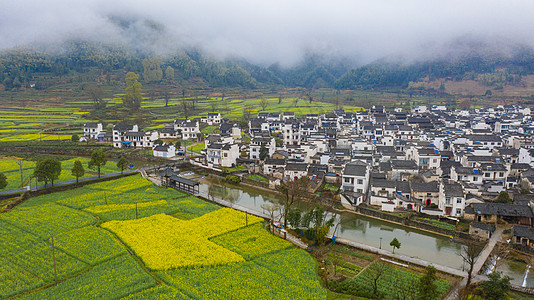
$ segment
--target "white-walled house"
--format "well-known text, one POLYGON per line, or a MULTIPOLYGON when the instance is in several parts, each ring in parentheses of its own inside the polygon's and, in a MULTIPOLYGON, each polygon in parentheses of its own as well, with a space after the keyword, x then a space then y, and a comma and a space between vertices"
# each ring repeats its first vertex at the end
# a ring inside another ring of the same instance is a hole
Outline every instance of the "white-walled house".
POLYGON ((464 213, 465 209, 465 197, 462 185, 458 183, 454 183, 450 184, 448 183, 442 182, 440 186, 440 190, 439 203, 438 207, 442 210, 445 215, 449 216, 462 217, 464 213))
POLYGON ((197 122, 193 122, 189 120, 175 120, 175 124, 174 127, 175 131, 176 131, 180 132, 183 140, 197 139, 199 134, 200 134, 199 123, 197 122))
POLYGON ((125 134, 129 132, 138 132, 138 126, 136 125, 125 125, 117 124, 119 125, 114 125, 112 130, 113 144, 114 147, 117 148, 127 147, 127 144, 130 144, 130 142, 125 140, 125 134))
POLYGON ((255 160, 260 159, 260 150, 262 145, 263 145, 267 148, 269 157, 272 156, 276 149, 276 145, 275 140, 273 137, 255 137, 250 141, 249 152, 249 158, 255 160))
POLYGON ((342 184, 341 189, 344 191, 348 191, 360 193, 364 194, 367 193, 369 181, 370 174, 370 170, 369 166, 365 163, 357 161, 356 162, 352 162, 345 165, 342 176, 342 184))
POLYGON ((153 156, 157 157, 168 158, 174 157, 176 154, 176 149, 174 145, 158 145, 153 148, 153 156))
POLYGON ((221 114, 219 113, 207 113, 207 116, 201 118, 201 122, 206 123, 209 125, 219 125, 221 122, 221 114))
POLYGON ((103 127, 102 123, 85 123, 84 126, 84 136, 87 138, 96 140, 98 136, 102 131, 103 133, 103 127))
POLYGON ((227 144, 213 143, 206 147, 206 161, 208 166, 225 167, 231 167, 235 165, 240 153, 239 150, 239 146, 236 144, 227 144))
POLYGON ((406 152, 406 158, 409 160, 414 160, 419 168, 424 169, 437 169, 440 165, 441 157, 438 150, 433 148, 421 148, 411 146, 406 152))

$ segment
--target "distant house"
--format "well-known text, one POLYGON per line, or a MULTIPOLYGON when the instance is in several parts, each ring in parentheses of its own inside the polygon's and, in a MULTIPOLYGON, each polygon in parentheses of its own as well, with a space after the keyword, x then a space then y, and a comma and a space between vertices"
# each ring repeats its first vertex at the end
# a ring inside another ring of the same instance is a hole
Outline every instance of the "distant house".
POLYGON ((284 173, 284 177, 286 177, 290 179, 291 180, 297 179, 308 175, 308 164, 304 163, 287 163, 286 166, 284 173))
POLYGON ((528 226, 515 225, 513 226, 512 227, 512 237, 511 242, 515 244, 519 244, 523 246, 533 247, 534 245, 534 229, 528 226))
POLYGON ((281 159, 267 158, 264 163, 263 168, 263 172, 265 175, 269 175, 274 176, 275 173, 284 173, 283 171, 286 165, 286 161, 285 159, 281 159))
POLYGON ((492 232, 493 232, 495 227, 492 225, 484 223, 471 222, 469 228, 469 234, 483 238, 488 239, 491 237, 492 232))
POLYGON ((534 216, 531 209, 528 205, 520 205, 501 203, 474 203, 465 208, 464 218, 477 222, 496 223, 500 220, 511 224, 532 225, 532 219, 534 216))
POLYGON ((454 216, 459 217, 463 216, 465 211, 465 207, 466 203, 465 196, 462 185, 458 183, 451 183, 441 182, 440 187, 439 202, 438 207, 442 210, 445 215, 450 216, 454 216))
POLYGON ((153 148, 153 156, 157 157, 168 158, 174 157, 176 154, 176 149, 174 145, 158 145, 153 148))
POLYGON ((206 161, 208 166, 227 167, 231 167, 235 165, 240 153, 239 152, 239 146, 236 144, 228 144, 212 143, 208 146, 206 146, 206 161))
POLYGON ((393 180, 406 180, 411 176, 418 174, 418 167, 415 162, 416 161, 410 160, 391 160, 391 170, 392 174, 391 176, 393 180))
POLYGON ((174 126, 174 130, 180 132, 183 140, 197 139, 199 134, 200 134, 199 123, 197 122, 192 122, 188 120, 175 120, 174 126))
POLYGON ((348 191, 360 193, 364 194, 367 193, 370 175, 370 171, 368 165, 364 163, 358 162, 352 162, 345 165, 342 176, 342 184, 341 189, 344 191, 348 191))
POLYGON ((103 128, 102 123, 85 123, 84 126, 84 135, 85 137, 91 139, 96 140, 98 139, 98 135, 102 133, 103 132, 103 128))
POLYGON ((412 195, 411 199, 417 199, 421 201, 423 205, 429 206, 433 204, 437 206, 439 201, 439 194, 440 190, 438 181, 433 181, 435 182, 431 182, 425 183, 426 182, 418 183, 412 183, 411 186, 412 195))

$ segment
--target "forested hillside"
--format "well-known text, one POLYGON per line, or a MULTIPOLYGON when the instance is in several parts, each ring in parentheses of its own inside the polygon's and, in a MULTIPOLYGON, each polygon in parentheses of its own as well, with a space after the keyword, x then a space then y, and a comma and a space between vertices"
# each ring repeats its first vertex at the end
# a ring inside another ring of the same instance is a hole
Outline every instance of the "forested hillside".
POLYGON ((534 50, 526 47, 516 47, 512 52, 505 55, 488 55, 480 51, 472 51, 460 56, 409 61, 387 58, 354 68, 354 64, 341 58, 331 59, 320 56, 309 55, 299 64, 289 68, 276 64, 269 66, 256 65, 239 58, 221 60, 213 58, 196 49, 182 50, 174 53, 157 56, 153 54, 115 45, 77 41, 66 42, 59 50, 50 51, 33 48, 17 48, 1 51, 0 56, 0 89, 9 90, 32 86, 36 89, 45 89, 61 81, 63 76, 68 75, 93 73, 97 76, 115 76, 121 79, 126 72, 137 72, 144 82, 180 81, 195 84, 202 84, 212 87, 241 87, 245 88, 268 87, 303 87, 308 89, 325 88, 348 89, 414 88, 413 83, 423 79, 430 80, 440 78, 453 81, 476 80, 484 84, 498 88, 507 85, 521 83, 521 76, 534 74, 534 50))

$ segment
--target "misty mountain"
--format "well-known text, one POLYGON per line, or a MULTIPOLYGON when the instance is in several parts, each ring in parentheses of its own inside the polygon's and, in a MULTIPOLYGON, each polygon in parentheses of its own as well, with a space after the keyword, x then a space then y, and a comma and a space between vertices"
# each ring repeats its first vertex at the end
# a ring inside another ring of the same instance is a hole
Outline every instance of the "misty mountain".
MULTIPOLYGON (((297 64, 291 67, 278 65, 262 66, 238 57, 222 59, 215 58, 196 48, 189 48, 159 56, 154 52, 131 47, 123 44, 115 44, 77 40, 70 40, 50 51, 38 47, 12 48, 0 52, 0 81, 7 90, 26 85, 31 82, 36 82, 38 89, 54 84, 53 78, 77 73, 82 74, 97 70, 104 74, 123 74, 130 71, 143 74, 143 60, 158 57, 161 70, 173 67, 176 80, 192 82, 202 82, 212 87, 239 87, 249 88, 270 86, 303 87, 308 89, 321 88, 355 89, 360 88, 406 88, 410 82, 424 79, 445 78, 451 80, 473 79, 476 74, 485 74, 503 70, 508 74, 520 76, 534 73, 534 49, 519 45, 505 52, 489 51, 487 45, 473 43, 466 47, 464 41, 455 48, 453 44, 450 48, 463 50, 442 51, 443 55, 425 58, 407 59, 401 56, 389 56, 359 67, 353 68, 354 62, 345 58, 334 58, 316 54, 308 54, 297 64), (46 86, 40 80, 43 76, 48 78, 46 86)), ((162 30, 157 24, 146 23, 142 26, 158 32, 162 30)), ((124 20, 115 20, 122 27, 129 28, 134 25, 124 20)))

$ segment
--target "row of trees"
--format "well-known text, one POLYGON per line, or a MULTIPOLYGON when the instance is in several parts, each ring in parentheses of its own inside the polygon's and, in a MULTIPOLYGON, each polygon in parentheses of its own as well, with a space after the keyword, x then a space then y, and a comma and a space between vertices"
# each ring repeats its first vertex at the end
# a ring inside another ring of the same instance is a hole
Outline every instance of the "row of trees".
MULTIPOLYGON (((55 158, 45 158, 37 161, 32 177, 36 178, 37 182, 44 182, 45 184, 51 183, 53 187, 55 181, 58 179, 62 171, 61 162, 55 158)), ((105 155, 101 149, 94 151, 88 164, 88 168, 98 171, 98 176, 100 179, 101 173, 101 167, 105 166, 107 162, 105 155)), ((85 175, 85 169, 80 160, 75 160, 70 173, 76 178, 76 182, 85 175)), ((122 173, 128 165, 128 161, 124 157, 120 157, 116 165, 120 168, 122 173)), ((0 189, 4 189, 8 184, 6 174, 0 173, 0 189)))

